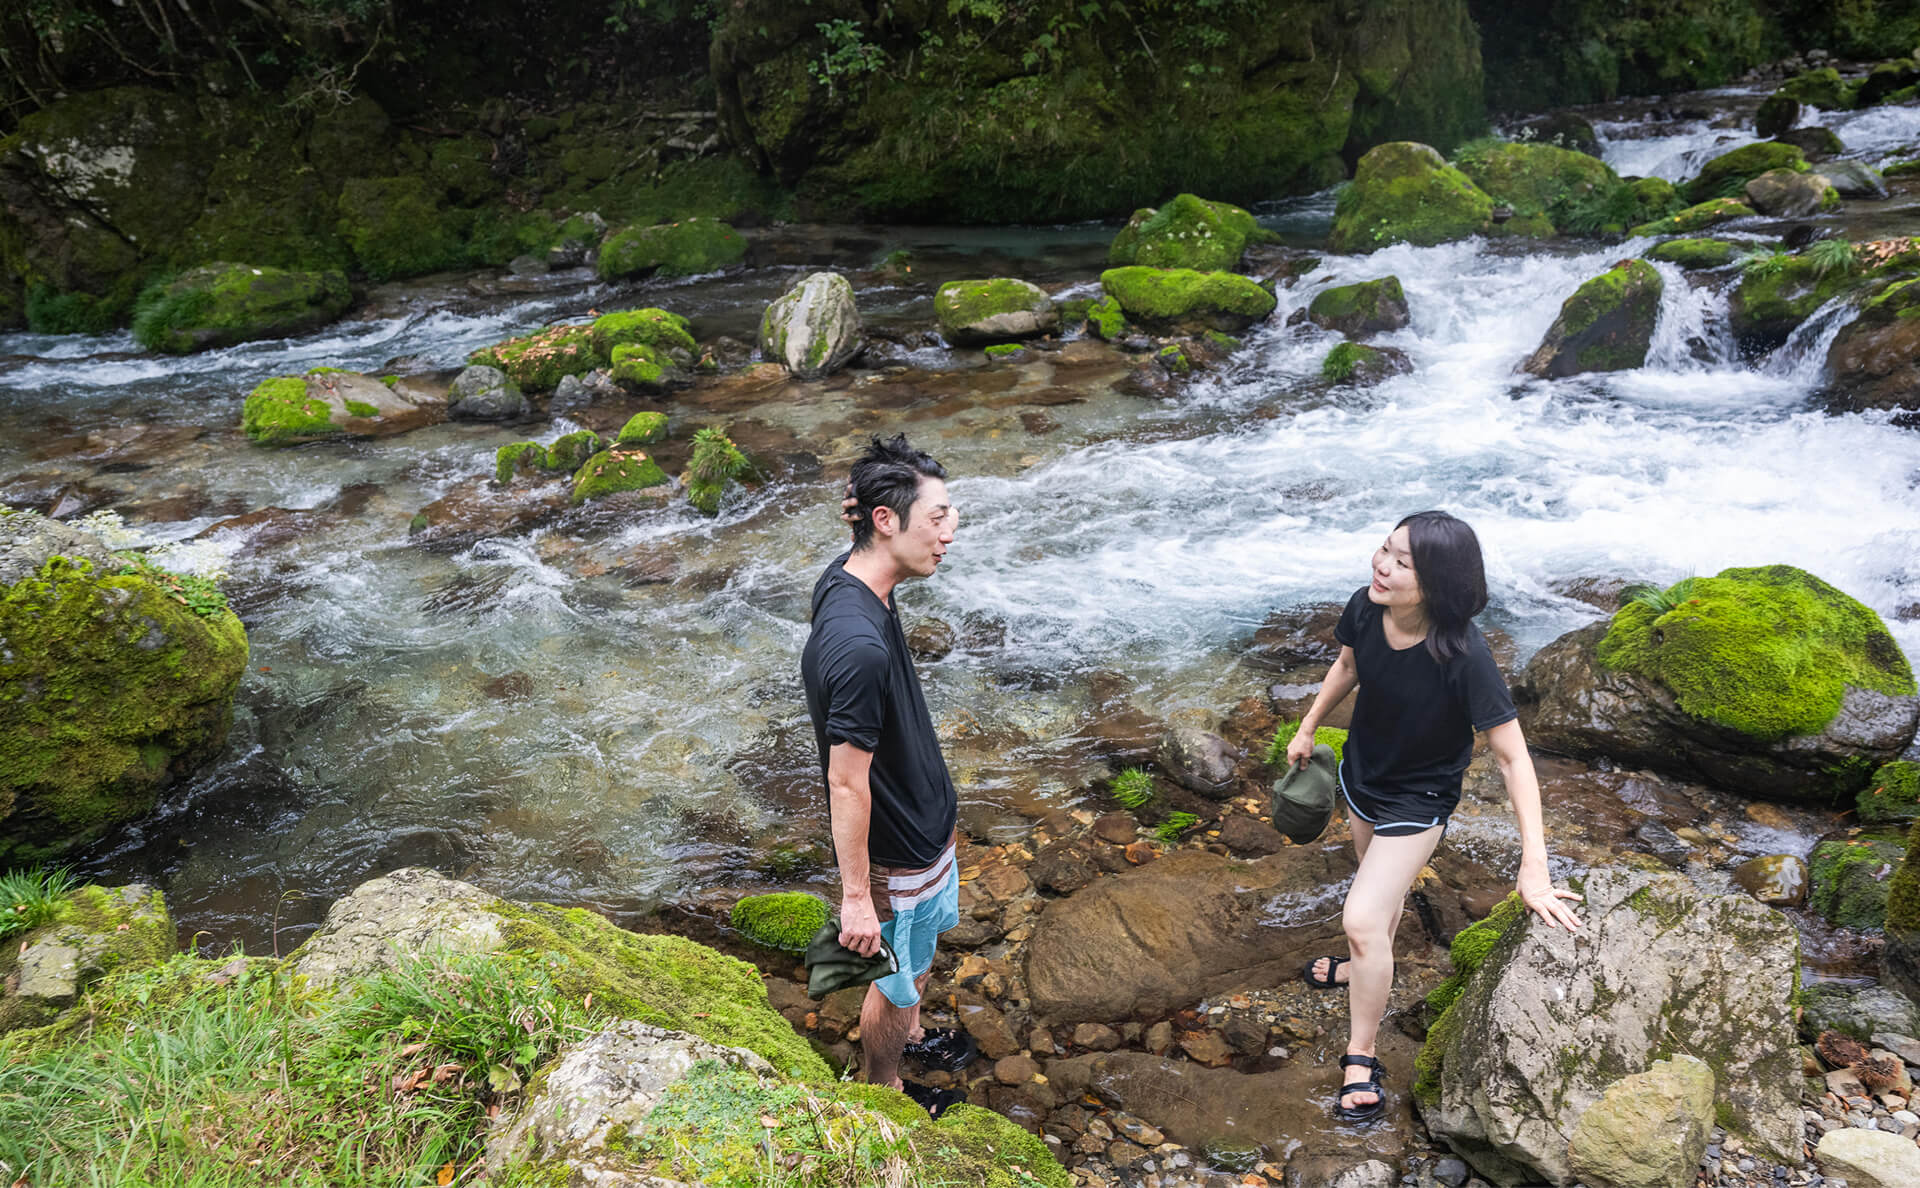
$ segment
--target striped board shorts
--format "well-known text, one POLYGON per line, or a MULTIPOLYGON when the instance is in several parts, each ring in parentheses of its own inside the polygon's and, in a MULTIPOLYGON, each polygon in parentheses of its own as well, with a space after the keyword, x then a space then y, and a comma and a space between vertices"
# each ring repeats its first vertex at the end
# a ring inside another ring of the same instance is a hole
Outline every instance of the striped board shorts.
POLYGON ((909 1008, 919 1003, 918 979, 931 968, 938 935, 959 923, 956 844, 952 839, 938 859, 927 867, 915 869, 870 865, 870 894, 881 925, 881 936, 896 955, 899 970, 873 983, 895 1007, 909 1008))

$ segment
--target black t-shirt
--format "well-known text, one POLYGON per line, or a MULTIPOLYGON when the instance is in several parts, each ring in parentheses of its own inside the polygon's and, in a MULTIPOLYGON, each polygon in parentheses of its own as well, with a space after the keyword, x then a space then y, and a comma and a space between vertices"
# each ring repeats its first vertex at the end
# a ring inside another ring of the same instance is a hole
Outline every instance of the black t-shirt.
POLYGON ((941 856, 955 831, 957 800, 895 607, 881 601, 865 583, 843 570, 848 554, 841 555, 820 576, 812 596, 812 630, 802 655, 802 678, 824 773, 832 746, 845 741, 873 755, 870 771, 871 809, 868 844, 869 859, 879 865, 913 868, 929 866, 941 856))
POLYGON ((1467 651, 1442 664, 1434 660, 1424 641, 1401 651, 1390 647, 1384 633, 1384 609, 1371 601, 1364 586, 1351 597, 1335 630, 1336 640, 1354 650, 1359 682, 1349 737, 1344 750, 1342 776, 1348 784, 1378 795, 1416 792, 1456 799, 1471 756, 1474 734, 1518 717, 1508 689, 1482 633, 1472 630, 1467 651))

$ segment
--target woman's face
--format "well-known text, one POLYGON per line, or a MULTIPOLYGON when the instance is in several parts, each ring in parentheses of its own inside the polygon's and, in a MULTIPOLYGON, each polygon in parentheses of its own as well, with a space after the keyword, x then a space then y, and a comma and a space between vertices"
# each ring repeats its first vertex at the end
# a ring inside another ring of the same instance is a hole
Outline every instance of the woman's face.
POLYGON ((1372 556, 1372 580, 1368 592, 1371 601, 1380 606, 1413 608, 1420 605, 1423 600, 1411 554, 1409 528, 1403 525, 1394 530, 1372 556))

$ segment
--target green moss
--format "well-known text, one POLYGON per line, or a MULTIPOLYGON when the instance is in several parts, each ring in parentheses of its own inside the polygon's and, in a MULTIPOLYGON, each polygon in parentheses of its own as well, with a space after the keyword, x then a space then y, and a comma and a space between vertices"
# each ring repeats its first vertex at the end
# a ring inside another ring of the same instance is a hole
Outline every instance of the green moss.
POLYGON ((785 892, 744 897, 736 902, 730 913, 730 923, 749 941, 767 948, 790 953, 803 953, 813 937, 827 922, 830 912, 828 904, 817 896, 800 892, 785 892))
POLYGON ((657 388, 663 385, 668 373, 668 366, 654 347, 643 344, 622 343, 613 347, 609 373, 616 382, 645 389, 657 388))
POLYGON ((1825 841, 1815 846, 1808 860, 1810 883, 1809 904, 1835 925, 1865 931, 1877 931, 1886 924, 1889 892, 1888 876, 1903 861, 1905 846, 1897 835, 1866 836, 1858 839, 1825 841))
POLYGON ((1848 83, 1834 67, 1824 67, 1801 73, 1788 80, 1775 93, 1811 106, 1827 110, 1850 110, 1854 107, 1856 85, 1848 83))
POLYGON ((309 396, 306 379, 299 377, 276 377, 261 381, 243 402, 242 430, 255 444, 268 446, 289 445, 340 434, 345 431, 331 420, 331 410, 327 402, 309 396))
POLYGON ((214 607, 209 615, 196 614, 185 596, 145 573, 100 574, 86 562, 54 556, 35 573, 0 592, 0 709, 9 719, 0 744, 0 860, 33 860, 97 838, 108 825, 148 812, 161 788, 217 751, 225 739, 233 695, 249 655, 245 630, 230 610, 214 607))
POLYGON ((1605 203, 1609 196, 1624 189, 1622 181, 1607 164, 1588 154, 1541 143, 1509 143, 1488 140, 1473 142, 1455 152, 1454 165, 1476 186, 1494 200, 1509 205, 1518 217, 1540 215, 1549 221, 1548 233, 1568 223, 1575 208, 1605 203))
MULTIPOLYGON (((129 898, 118 889, 89 885, 73 889, 54 904, 49 919, 29 934, 0 947, 0 983, 16 972, 20 950, 45 938, 67 943, 81 939, 92 955, 91 963, 104 977, 167 960, 176 950, 174 928, 162 895, 157 890, 143 897, 129 898)), ((51 1025, 60 1013, 58 1009, 0 994, 0 1034, 51 1025)))
POLYGON ((1204 273, 1187 270, 1162 270, 1136 266, 1106 270, 1101 277, 1104 291, 1117 301, 1129 320, 1172 323, 1224 314, 1240 324, 1268 317, 1278 304, 1272 293, 1248 278, 1225 272, 1204 273))
POLYGON ((1920 821, 1915 821, 1907 833, 1904 857, 1887 883, 1886 928, 1889 933, 1909 937, 1920 934, 1920 821))
POLYGON ((1453 972, 1426 996, 1426 1005, 1435 1016, 1415 1061, 1415 1078, 1412 1091, 1416 1099, 1428 1107, 1439 1103, 1440 1081, 1446 1050, 1460 1029, 1460 1017, 1455 1008, 1474 974, 1481 968, 1497 943, 1528 914, 1517 893, 1512 893, 1492 910, 1486 918, 1467 927, 1454 937, 1449 948, 1453 972))
POLYGON ((742 480, 752 473, 752 464, 725 433, 715 427, 706 427, 696 432, 693 438, 693 448, 687 471, 688 500, 698 510, 710 515, 717 513, 721 497, 728 482, 742 480))
POLYGON ((1766 742, 1821 731, 1837 712, 1848 684, 1899 696, 1916 691, 1912 669, 1875 612, 1814 576, 1788 565, 1723 570, 1717 577, 1694 579, 1670 611, 1632 601, 1618 612, 1595 653, 1601 666, 1656 680, 1671 691, 1685 712, 1766 742))
POLYGON ((1810 253, 1778 258, 1778 265, 1745 267, 1729 301, 1730 320, 1735 333, 1745 342, 1768 346, 1784 341, 1792 329, 1837 295, 1859 281, 1847 268, 1822 268, 1820 261, 1810 253))
POLYGON ((1184 375, 1192 373, 1193 366, 1185 348, 1178 344, 1169 344, 1156 352, 1156 359, 1165 370, 1174 375, 1184 375))
POLYGON ((1689 207, 1667 217, 1632 227, 1628 235, 1635 237, 1646 237, 1683 234, 1735 219, 1754 216, 1757 212, 1734 198, 1713 198, 1689 207))
POLYGON ((715 219, 697 217, 653 226, 631 227, 609 234, 601 246, 597 268, 602 279, 616 279, 654 274, 662 276, 694 275, 716 271, 742 261, 748 244, 732 227, 715 219))
POLYGON ((1333 347, 1323 360, 1320 371, 1322 378, 1330 382, 1343 383, 1351 379, 1358 368, 1370 360, 1379 356, 1379 351, 1360 344, 1349 342, 1343 342, 1333 347))
MULTIPOLYGON (((1266 761, 1269 766, 1278 767, 1284 765, 1286 750, 1301 726, 1301 720, 1293 719, 1282 723, 1278 726, 1267 750, 1266 761)), ((1343 759, 1348 731, 1340 728, 1320 727, 1314 733, 1314 742, 1316 746, 1324 744, 1332 748, 1337 761, 1343 759)))
POLYGON ((289 336, 322 326, 342 314, 352 299, 345 275, 338 272, 296 272, 239 264, 212 264, 189 270, 172 281, 148 287, 138 301, 133 326, 134 338, 149 349, 179 354, 261 338, 289 336))
POLYGON ((357 400, 346 400, 345 405, 346 410, 352 417, 365 418, 377 417, 381 414, 377 406, 357 400))
POLYGON ((925 1182, 947 1182, 993 1188, 1069 1188, 1074 1182, 1068 1172, 1055 1160, 1042 1140, 995 1112, 966 1104, 952 1106, 939 1120, 922 1126, 910 1133, 925 1182))
POLYGON ((1783 168, 1804 173, 1810 168, 1801 149, 1792 145, 1769 142, 1759 142, 1733 150, 1709 161, 1698 175, 1685 186, 1684 193, 1688 202, 1701 203, 1723 196, 1731 189, 1743 186, 1754 178, 1773 169, 1783 168))
POLYGON ((936 315, 943 329, 949 330, 973 325, 995 316, 1032 310, 1045 298, 1033 286, 1019 279, 1002 277, 982 280, 963 280, 946 282, 937 290, 934 300, 936 315))
POLYGON ((1709 238, 1686 238, 1665 241, 1646 253, 1648 259, 1675 264, 1684 269, 1695 270, 1719 268, 1731 263, 1738 249, 1737 245, 1729 241, 1709 238))
POLYGON ((665 440, 668 435, 668 417, 662 412, 641 412, 633 415, 617 434, 616 441, 619 446, 632 446, 652 444, 665 440))
POLYGON ((1026 348, 1018 343, 990 344, 984 348, 984 353, 989 359, 998 360, 1007 360, 1020 358, 1024 355, 1026 348))
POLYGON ((1920 173, 1920 157, 1901 161, 1890 164, 1881 170, 1883 176, 1888 177, 1908 176, 1920 173))
POLYGON ((587 325, 561 325, 474 351, 468 358, 468 363, 497 367, 527 392, 551 392, 567 375, 579 375, 590 371, 601 362, 592 345, 592 328, 587 325))
POLYGON ((496 453, 495 481, 502 485, 509 484, 517 472, 538 467, 544 462, 545 448, 535 441, 521 441, 499 447, 496 453))
POLYGON ((1389 276, 1376 280, 1327 288, 1316 294, 1308 309, 1308 316, 1321 325, 1359 324, 1373 322, 1380 317, 1380 307, 1384 301, 1405 309, 1405 294, 1398 277, 1389 276))
POLYGON ((591 324, 590 337, 592 348, 601 360, 611 363, 616 347, 623 344, 646 345, 665 355, 683 353, 688 359, 699 349, 685 318, 662 309, 644 308, 602 315, 591 324))
POLYGON ((669 482, 668 477, 645 452, 614 449, 595 454, 582 464, 575 476, 571 501, 575 505, 614 494, 660 486, 669 482))
POLYGON ((1225 203, 1211 202, 1183 192, 1157 209, 1139 210, 1111 244, 1107 261, 1112 266, 1139 265, 1163 268, 1184 268, 1202 271, 1231 270, 1237 266, 1249 243, 1269 238, 1247 210, 1225 203))
POLYGON ((610 1014, 691 1033, 716 1043, 755 1051, 783 1073, 815 1082, 830 1077, 825 1063, 768 1003, 763 983, 753 966, 683 938, 665 935, 644 936, 625 931, 590 911, 537 904, 524 908, 501 901, 494 910, 503 917, 504 933, 512 947, 565 958, 555 971, 555 982, 576 1001, 591 993, 596 1006, 610 1014))
POLYGON ((337 204, 337 233, 349 244, 360 267, 377 279, 385 280, 460 267, 467 263, 467 254, 456 223, 442 207, 424 179, 415 175, 381 178, 349 178, 343 184, 337 204))
POLYGON ((1910 820, 1920 815, 1920 763, 1906 760, 1897 760, 1884 765, 1873 773, 1857 799, 1858 816, 1862 822, 1873 823, 1910 820))
POLYGON ((24 306, 25 320, 30 331, 40 334, 102 334, 119 323, 124 307, 117 302, 86 293, 60 292, 42 283, 27 288, 24 306))
MULTIPOLYGON (((1659 273, 1643 260, 1623 260, 1607 272, 1583 283, 1564 304, 1557 323, 1568 337, 1584 333, 1605 317, 1621 309, 1634 293, 1652 292, 1655 311, 1662 284, 1659 273)), ((1640 342, 1639 355, 1629 366, 1638 366, 1644 361, 1645 343, 1640 342)))
POLYGON ((1491 228, 1493 200, 1430 147, 1405 141, 1376 146, 1360 160, 1353 182, 1337 197, 1330 246, 1336 252, 1366 252, 1398 242, 1430 245, 1484 233, 1491 228))

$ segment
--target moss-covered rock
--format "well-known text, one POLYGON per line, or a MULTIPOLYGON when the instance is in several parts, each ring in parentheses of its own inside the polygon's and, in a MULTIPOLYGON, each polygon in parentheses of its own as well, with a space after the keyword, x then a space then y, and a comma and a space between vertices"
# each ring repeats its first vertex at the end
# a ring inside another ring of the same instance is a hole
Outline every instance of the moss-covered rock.
POLYGON ((1320 373, 1322 378, 1333 383, 1368 386, 1394 376, 1409 373, 1412 369, 1412 362, 1405 353, 1393 348, 1377 348, 1351 342, 1343 342, 1332 348, 1322 362, 1320 373))
POLYGON ((1546 378, 1558 378, 1588 372, 1638 368, 1644 363, 1655 325, 1664 283, 1658 271, 1641 259, 1621 261, 1607 272, 1582 284, 1566 301, 1537 351, 1522 366, 1527 373, 1546 378))
POLYGON ((134 336, 143 346, 175 355, 257 339, 289 336, 309 331, 336 319, 350 303, 351 293, 343 273, 292 272, 243 264, 215 263, 188 270, 170 282, 150 288, 140 298, 134 322, 134 336))
POLYGON ((1139 209, 1111 244, 1107 262, 1113 266, 1139 265, 1162 268, 1183 268, 1201 271, 1236 270, 1247 246, 1274 238, 1259 227, 1248 211, 1226 203, 1212 202, 1184 192, 1160 207, 1139 209))
POLYGON ((665 352, 647 344, 621 343, 613 348, 608 374, 612 380, 625 388, 655 395, 688 385, 692 377, 665 352))
POLYGON ((457 268, 468 263, 468 254, 458 228, 424 178, 411 175, 379 178, 350 178, 343 184, 337 204, 339 218, 336 232, 349 244, 360 267, 375 278, 383 280, 457 268))
POLYGON ((234 693, 249 656, 245 629, 208 582, 183 580, 153 568, 116 563, 80 534, 27 512, 8 517, 11 544, 0 560, 0 706, 7 720, 0 742, 0 860, 31 860, 92 841, 110 826, 146 813, 161 790, 219 751, 225 740, 234 693))
POLYGON ((831 912, 826 902, 817 896, 802 892, 782 892, 744 897, 736 902, 730 913, 730 922, 748 941, 777 951, 799 953, 804 951, 816 932, 826 924, 831 912))
POLYGON ((243 404, 242 429, 257 446, 287 446, 347 436, 383 436, 406 431, 439 421, 445 414, 445 402, 436 395, 421 392, 402 382, 389 383, 343 369, 318 367, 299 377, 274 377, 257 384, 243 404))
POLYGON ((561 436, 545 449, 542 465, 545 470, 556 473, 576 471, 592 457, 608 449, 607 443, 599 434, 591 430, 577 430, 561 436))
POLYGON ((1796 146, 1771 142, 1762 142, 1744 146, 1714 158, 1683 189, 1687 201, 1697 204, 1716 198, 1737 197, 1751 179, 1775 169, 1786 169, 1804 173, 1810 168, 1802 151, 1796 146))
POLYGON ((764 311, 759 332, 759 346, 765 357, 783 364, 800 379, 820 379, 846 364, 864 349, 864 336, 852 285, 843 275, 831 272, 815 272, 801 279, 764 311))
POLYGON ((1840 712, 1849 687, 1910 700, 1916 689, 1910 665, 1875 612, 1817 577, 1789 565, 1726 569, 1714 577, 1689 579, 1666 591, 1655 605, 1633 600, 1617 612, 1595 655, 1603 666, 1657 680, 1692 715, 1765 742, 1821 732, 1840 712))
POLYGON ((1847 268, 1823 268, 1820 261, 1804 253, 1768 262, 1768 266, 1747 266, 1729 297, 1729 325, 1744 349, 1755 354, 1774 349, 1786 341, 1788 335, 1817 310, 1859 281, 1847 268))
POLYGON ((522 441, 500 446, 496 452, 495 482, 503 486, 510 484, 516 476, 541 470, 545 459, 545 447, 534 441, 522 441))
POLYGON ((1860 821, 1872 823, 1911 820, 1920 816, 1920 763, 1906 760, 1896 760, 1875 771, 1857 799, 1856 805, 1860 821))
POLYGON ((104 977, 167 958, 176 951, 174 928, 161 893, 145 884, 110 888, 87 884, 62 896, 46 923, 0 946, 0 1034, 48 1025, 83 992, 104 977))
POLYGON ((748 244, 731 226, 716 219, 695 217, 670 223, 630 227, 609 234, 601 244, 596 270, 603 279, 620 279, 647 275, 682 276, 714 272, 739 263, 745 256, 748 244))
POLYGON ((1126 334, 1127 328, 1124 312, 1119 302, 1110 295, 1104 295, 1099 299, 1090 303, 1086 311, 1086 324, 1089 331, 1097 337, 1109 342, 1116 341, 1126 334))
POLYGON ((1401 283, 1395 275, 1375 280, 1327 288, 1316 294, 1307 311, 1308 318, 1316 325, 1355 338, 1400 329, 1410 322, 1410 313, 1401 283))
POLYGON ((686 483, 689 503, 706 515, 716 514, 727 483, 747 479, 753 472, 752 462, 721 429, 707 426, 694 433, 692 450, 686 473, 686 483))
POLYGON ((665 413, 644 411, 635 414, 626 422, 616 436, 616 443, 620 446, 635 446, 655 444, 666 439, 668 435, 668 419, 665 413))
POLYGON ((1235 334, 1271 314, 1278 303, 1272 293, 1254 281, 1228 272, 1201 273, 1189 270, 1163 270, 1136 266, 1107 270, 1100 276, 1105 293, 1118 301, 1127 318, 1150 329, 1196 332, 1210 329, 1235 334))
POLYGON ((1822 842, 1815 846, 1808 860, 1811 884, 1809 900, 1813 908, 1834 925, 1865 931, 1878 931, 1886 923, 1889 890, 1887 878, 1905 857, 1904 837, 1897 833, 1822 842))
POLYGON ((1549 225, 1548 233, 1558 229, 1591 230, 1587 226, 1569 227, 1578 211, 1605 207, 1610 197, 1624 186, 1613 170, 1595 156, 1548 144, 1477 141, 1458 150, 1453 163, 1472 183, 1498 203, 1509 206, 1518 220, 1543 215, 1549 225))
POLYGON ((942 334, 955 345, 980 346, 1035 337, 1058 330, 1060 315, 1043 289, 1019 278, 1000 277, 982 280, 957 280, 941 285, 934 298, 935 312, 942 334))
POLYGON ((1916 820, 1907 832, 1904 856, 1889 880, 1885 922, 1886 943, 1883 952, 1883 964, 1887 980, 1894 989, 1913 999, 1920 999, 1920 820, 1916 820))
POLYGON ((602 360, 593 347, 593 326, 576 324, 556 326, 474 351, 468 357, 468 363, 498 368, 527 392, 550 392, 566 376, 583 374, 594 369, 602 360))
POLYGON ((1644 237, 1685 234, 1739 218, 1755 216, 1756 211, 1734 198, 1714 198, 1686 208, 1668 216, 1632 227, 1628 234, 1635 237, 1644 237))
POLYGON ((1709 238, 1685 238, 1666 241, 1647 252, 1647 259, 1671 263, 1687 270, 1701 270, 1719 268, 1731 263, 1740 248, 1731 241, 1709 238))
POLYGON ((1492 226, 1493 200, 1430 146, 1411 142, 1398 142, 1377 146, 1360 159, 1352 183, 1337 197, 1330 246, 1335 252, 1367 252, 1399 242, 1429 245, 1486 233, 1492 226))
POLYGON ((1453 1010, 1468 984, 1504 935, 1525 918, 1526 910, 1517 893, 1512 893, 1485 917, 1457 933, 1450 944, 1451 974, 1426 995, 1425 1003, 1433 1019, 1415 1061, 1415 1076, 1412 1093, 1424 1107, 1439 1103, 1440 1077, 1448 1047, 1457 1033, 1459 1021, 1453 1010))
POLYGON ((1761 103, 1756 114, 1756 130, 1762 138, 1772 138, 1794 127, 1799 121, 1802 103, 1792 95, 1776 91, 1761 103))
POLYGON ((607 313, 599 317, 591 324, 588 337, 591 347, 601 364, 612 362, 615 349, 622 344, 645 345, 683 367, 691 363, 699 348, 689 329, 687 319, 657 307, 607 313))
POLYGON ((259 445, 292 445, 344 434, 343 428, 332 420, 331 409, 327 402, 309 394, 305 377, 275 377, 260 382, 249 394, 243 404, 242 429, 250 439, 259 445))
POLYGON ((1826 110, 1851 110, 1855 105, 1856 84, 1848 83, 1834 67, 1821 67, 1801 73, 1788 80, 1776 90, 1775 95, 1784 96, 1806 105, 1826 110))
POLYGON ((615 494, 665 486, 671 480, 645 451, 616 448, 593 455, 581 465, 575 476, 571 502, 576 505, 615 494))

